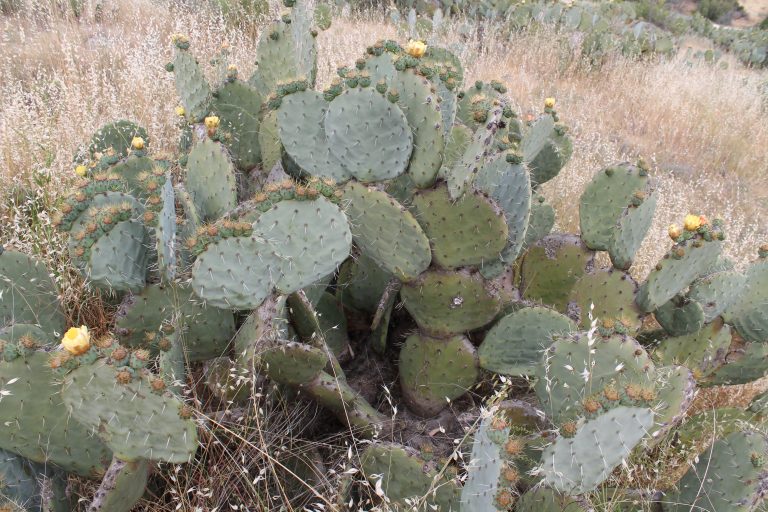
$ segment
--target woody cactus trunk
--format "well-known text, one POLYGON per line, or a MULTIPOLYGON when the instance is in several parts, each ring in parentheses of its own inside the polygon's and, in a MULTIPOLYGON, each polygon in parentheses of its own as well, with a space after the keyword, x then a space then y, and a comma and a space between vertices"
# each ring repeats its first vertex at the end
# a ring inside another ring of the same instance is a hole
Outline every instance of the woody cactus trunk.
MULTIPOLYGON (((74 161, 79 180, 57 209, 56 226, 69 235, 70 257, 90 286, 117 295, 121 301, 109 335, 96 340, 85 326, 68 329, 55 285, 37 259, 7 249, 0 256, 0 351, 0 389, 6 389, 0 410, 0 449, 12 454, 0 461, 3 499, 26 510, 72 510, 60 481, 68 473, 102 480, 89 510, 126 511, 139 499, 157 462, 183 463, 195 460, 202 412, 184 398, 190 372, 207 362, 210 389, 245 407, 258 407, 260 396, 227 392, 227 367, 264 378, 334 414, 319 417, 352 438, 373 438, 360 459, 361 476, 382 491, 377 498, 396 508, 417 499, 440 510, 581 510, 585 496, 605 483, 622 461, 676 435, 697 387, 754 380, 768 371, 768 246, 748 269, 738 272, 722 254, 726 230, 721 221, 694 214, 670 229, 670 250, 642 284, 627 272, 652 222, 657 201, 656 184, 644 162, 612 164, 597 172, 580 200, 580 234, 551 233, 556 220, 540 189, 568 163, 574 145, 551 97, 538 117, 522 121, 503 82, 466 83, 462 63, 450 50, 413 41, 404 47, 394 41, 378 41, 322 91, 315 89, 316 57, 314 15, 305 5, 291 0, 283 17, 261 35, 255 74, 246 82, 226 60, 226 49, 217 58, 218 80, 209 83, 185 36, 174 36, 172 70, 181 103, 179 153, 171 161, 152 157, 149 133, 129 120, 101 128, 74 161), (407 436, 426 421, 441 423, 460 413, 477 421, 466 446, 446 446, 423 434, 407 436), (395 415, 382 395, 361 392, 354 370, 366 361, 396 369, 395 415), (519 399, 481 407, 494 375, 534 384, 519 399), (597 252, 606 251, 611 264, 603 267, 597 252), (22 483, 15 476, 22 470, 35 477, 22 483)), ((681 479, 673 506, 722 511, 747 510, 764 498, 766 438, 744 423, 715 442, 702 457, 715 467, 734 464, 732 475, 705 486, 723 502, 703 502, 696 467, 681 479)), ((345 503, 359 499, 365 488, 360 481, 338 490, 345 503)))

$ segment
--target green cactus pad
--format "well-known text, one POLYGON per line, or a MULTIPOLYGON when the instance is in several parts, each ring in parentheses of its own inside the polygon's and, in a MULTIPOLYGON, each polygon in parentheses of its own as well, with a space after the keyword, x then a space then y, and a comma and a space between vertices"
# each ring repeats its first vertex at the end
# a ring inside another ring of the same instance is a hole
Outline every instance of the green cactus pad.
POLYGON ((491 153, 495 134, 502 116, 502 107, 494 107, 489 113, 486 122, 476 130, 470 143, 466 148, 463 154, 446 174, 446 178, 451 198, 456 199, 463 195, 467 187, 471 186, 477 174, 484 164, 486 159, 491 153))
POLYGON ((230 311, 205 307, 198 302, 191 289, 180 285, 150 285, 137 294, 125 296, 116 315, 115 332, 122 345, 132 347, 154 347, 163 335, 162 330, 163 326, 172 326, 179 331, 187 355, 191 361, 204 360, 220 356, 227 350, 228 343, 235 331, 234 317, 230 311))
POLYGON ((647 353, 633 338, 623 335, 615 335, 606 338, 594 335, 591 342, 587 332, 557 338, 554 344, 543 354, 537 374, 539 378, 535 386, 535 391, 547 416, 557 425, 587 415, 583 401, 592 397, 601 404, 599 409, 603 408, 603 397, 607 399, 606 405, 617 405, 621 402, 630 405, 641 402, 638 394, 634 398, 626 394, 626 388, 632 385, 642 389, 653 390, 655 383, 654 374, 655 368, 647 353), (618 394, 618 398, 608 399, 605 389, 614 389, 618 394))
MULTIPOLYGON (((522 140, 520 148, 523 155, 523 159, 526 163, 530 163, 536 158, 538 154, 544 150, 550 138, 554 133, 555 122, 552 116, 548 114, 543 114, 531 123, 522 140)), ((536 183, 535 182, 532 176, 532 183, 536 183)))
POLYGON ((210 87, 196 59, 187 50, 175 49, 174 70, 176 90, 188 118, 193 121, 200 122, 208 113, 208 106, 211 95, 210 87))
POLYGON ((368 89, 354 89, 345 91, 332 102, 325 117, 324 126, 331 152, 355 178, 363 182, 379 181, 395 178, 407 170, 413 146, 411 131, 405 116, 399 108, 374 90, 368 89))
POLYGON ((241 170, 248 171, 260 163, 261 157, 258 136, 260 129, 260 113, 262 98, 255 89, 242 82, 234 81, 225 84, 215 92, 210 108, 213 113, 220 118, 220 126, 217 133, 229 152, 236 167, 241 170))
POLYGON ((149 142, 149 138, 146 130, 142 127, 130 121, 125 120, 121 120, 116 122, 107 124, 103 126, 95 132, 91 139, 88 149, 88 154, 92 160, 97 160, 99 154, 104 155, 110 148, 115 151, 115 156, 117 160, 124 158, 128 155, 131 145, 133 137, 141 137, 145 142, 145 147, 149 142))
POLYGON ((126 191, 137 197, 141 195, 145 192, 139 179, 140 174, 150 172, 159 165, 156 161, 145 156, 137 156, 131 155, 110 169, 110 173, 117 174, 127 184, 126 191))
POLYGON ((489 415, 483 419, 473 439, 468 475, 461 496, 461 510, 467 512, 483 512, 508 509, 497 502, 497 495, 501 487, 500 482, 503 471, 509 467, 504 455, 503 444, 509 435, 510 430, 508 426, 498 429, 493 426, 495 415, 489 415))
POLYGON ((84 272, 93 286, 116 291, 135 291, 144 287, 147 269, 149 235, 142 223, 134 220, 130 220, 117 223, 112 230, 99 238, 90 249, 90 257, 84 272))
POLYGON ((551 232, 555 222, 555 213, 554 208, 545 201, 543 196, 535 195, 532 197, 529 221, 520 253, 522 254, 525 250, 544 238, 551 232))
POLYGON ((435 87, 440 100, 441 127, 443 136, 447 138, 451 133, 456 118, 458 107, 457 88, 450 89, 443 80, 436 80, 435 87))
MULTIPOLYGON (((552 179, 556 176, 569 160, 573 152, 572 141, 565 131, 554 129, 550 134, 543 146, 536 152, 534 156, 525 160, 530 173, 532 187, 536 187, 552 179)), ((524 155, 530 157, 533 144, 528 145, 524 136, 522 143, 524 155)))
POLYGON ((653 427, 647 433, 654 438, 653 445, 664 439, 664 435, 679 424, 683 419, 692 403, 697 390, 695 380, 690 370, 682 366, 658 367, 655 375, 657 382, 657 388, 658 394, 656 406, 653 408, 655 415, 653 427))
MULTIPOLYGON (((636 166, 626 163, 622 163, 604 168, 595 175, 581 196, 579 214, 582 239, 588 247, 594 250, 608 250, 613 247, 616 253, 622 246, 624 255, 635 252, 626 250, 637 247, 650 226, 653 215, 653 207, 648 215, 648 207, 643 207, 650 194, 650 180, 646 173, 636 166), (636 192, 643 196, 643 202, 639 208, 631 206, 636 192), (627 210, 640 210, 631 213, 627 210), (622 221, 626 222, 626 226, 621 225, 622 221)), ((650 205, 655 205, 655 198, 650 201, 650 205)))
POLYGON ((679 364, 690 368, 697 379, 707 375, 722 364, 728 351, 732 339, 731 330, 728 325, 723 324, 722 320, 717 320, 706 325, 699 331, 677 337, 672 337, 662 340, 654 352, 655 357, 665 364, 679 364))
POLYGON ((693 509, 709 512, 718 512, 723 511, 734 512, 754 510, 764 500, 764 488, 767 483, 766 462, 768 455, 768 441, 761 433, 750 431, 736 431, 717 441, 705 452, 699 456, 698 460, 679 482, 677 491, 668 493, 664 499, 664 512, 681 512, 693 509))
POLYGON ((442 165, 437 175, 441 178, 445 178, 450 172, 453 167, 463 155, 473 138, 473 132, 465 126, 460 124, 456 124, 451 128, 450 133, 446 135, 445 144, 445 150, 442 165))
POLYGON ((475 188, 487 194, 503 209, 508 229, 508 239, 505 247, 502 251, 501 260, 506 263, 511 263, 517 258, 523 245, 531 211, 531 185, 529 175, 524 166, 509 163, 503 155, 490 162, 486 163, 479 172, 475 180, 475 188))
POLYGON ((523 295, 526 299, 550 305, 565 313, 573 287, 580 278, 586 274, 591 272, 594 267, 594 253, 588 249, 577 235, 551 235, 542 239, 529 249, 524 257, 521 270, 521 288, 523 295))
POLYGON ((346 216, 338 207, 323 197, 319 197, 314 200, 308 201, 289 200, 278 203, 262 214, 254 224, 254 236, 260 236, 268 243, 274 256, 280 260, 279 274, 273 276, 275 287, 282 293, 289 294, 313 283, 333 272, 349 255, 352 240, 352 236, 346 216))
POLYGON ((576 331, 576 324, 567 317, 545 307, 530 307, 521 309, 502 318, 489 330, 478 351, 480 366, 487 370, 506 375, 517 376, 533 375, 545 349, 552 345, 552 335, 576 331))
POLYGON ((419 192, 413 197, 414 213, 431 243, 434 263, 445 268, 456 268, 466 266, 480 265, 498 259, 507 242, 508 230, 503 210, 494 202, 479 192, 469 192, 456 201, 452 201, 446 185, 441 185, 436 188, 419 192))
POLYGON ((233 165, 219 144, 209 139, 205 139, 194 146, 189 154, 185 182, 186 188, 195 204, 202 219, 206 221, 216 220, 237 205, 236 180, 233 165))
POLYGON ((65 378, 62 390, 63 401, 73 418, 89 429, 97 433, 114 452, 116 457, 128 462, 144 459, 177 463, 187 462, 197 450, 197 434, 195 422, 180 416, 183 403, 172 394, 153 392, 149 381, 151 377, 144 375, 135 375, 130 383, 122 384, 117 381, 118 370, 100 360, 93 364, 80 366, 65 378))
POLYGON ((650 312, 660 307, 690 285, 695 279, 716 262, 722 248, 722 242, 714 240, 700 242, 700 247, 696 247, 693 243, 681 244, 676 245, 659 263, 656 268, 652 270, 645 282, 639 287, 636 302, 646 312, 650 312), (677 250, 684 251, 684 255, 680 257, 673 254, 677 250))
POLYGON ((167 283, 173 281, 175 277, 177 268, 176 243, 177 220, 175 202, 175 195, 170 174, 169 172, 166 176, 166 180, 161 190, 162 208, 157 217, 157 222, 155 226, 155 233, 156 247, 158 262, 158 270, 161 276, 161 280, 167 283))
POLYGON ((608 320, 621 323, 630 334, 635 332, 640 328, 642 316, 634 301, 637 285, 630 275, 616 270, 598 270, 584 275, 574 283, 567 307, 567 313, 579 322, 579 326, 585 330, 590 328, 591 322, 589 318, 590 308, 593 303, 592 316, 600 321, 608 320))
POLYGON ((130 512, 144 494, 152 465, 148 460, 140 460, 133 462, 127 462, 115 458, 106 473, 99 488, 96 492, 94 499, 89 506, 89 512, 130 512))
POLYGON ((700 382, 700 386, 713 385, 729 385, 744 384, 761 378, 768 373, 768 344, 762 343, 747 343, 746 345, 730 352, 726 356, 727 363, 719 367, 704 380, 700 382))
POLYGON ((725 270, 706 276, 695 281, 691 286, 687 296, 700 304, 704 312, 705 323, 711 322, 734 304, 739 301, 744 290, 748 288, 746 275, 735 271, 725 270))
POLYGON ((586 503, 581 501, 579 497, 571 497, 560 494, 549 488, 541 486, 529 490, 522 494, 515 506, 515 512, 586 512, 592 509, 586 503))
POLYGON ((340 182, 348 180, 351 176, 342 163, 333 154, 326 136, 324 121, 330 104, 323 98, 323 94, 316 91, 308 90, 285 96, 277 112, 278 125, 280 140, 285 150, 304 171, 314 176, 330 178, 340 182))
POLYGON ((394 62, 394 54, 387 51, 385 51, 379 55, 367 55, 366 57, 365 68, 370 74, 372 84, 376 84, 382 80, 384 80, 388 85, 394 79, 397 73, 394 62))
POLYGON ((111 459, 112 455, 105 445, 91 434, 91 430, 83 426, 70 416, 61 400, 59 378, 49 367, 50 355, 44 352, 37 352, 26 358, 19 357, 10 362, 0 360, 0 388, 11 393, 3 397, 0 413, 0 448, 17 453, 35 462, 52 463, 64 470, 86 476, 96 476, 102 474, 111 459))
POLYGON ((252 372, 257 370, 259 366, 259 354, 267 347, 271 347, 279 343, 290 341, 288 313, 286 306, 286 297, 273 294, 249 314, 238 330, 233 341, 238 367, 247 372, 252 372))
POLYGON ((661 306, 654 313, 654 317, 664 330, 672 336, 682 336, 700 331, 704 324, 704 313, 701 305, 697 302, 688 300, 679 296, 672 299, 661 306))
POLYGON ((745 274, 747 286, 746 290, 742 290, 739 299, 727 312, 728 321, 732 323, 742 337, 748 341, 757 342, 768 342, 768 260, 762 259, 750 265, 745 274))
POLYGON ((66 323, 66 319, 59 300, 57 287, 49 276, 49 272, 41 261, 16 251, 4 250, 0 252, 0 298, 0 327, 12 324, 30 324, 39 325, 44 331, 54 335, 57 333, 62 334, 66 323))
POLYGON ((425 333, 436 336, 443 336, 467 331, 481 327, 492 321, 501 309, 501 301, 487 289, 486 282, 477 274, 466 271, 449 272, 429 271, 421 275, 417 280, 405 283, 400 293, 406 309, 425 333))
POLYGON ((399 93, 397 104, 405 115, 413 137, 413 149, 408 167, 408 172, 417 187, 424 188, 431 186, 434 182, 442 162, 445 146, 445 141, 442 125, 443 121, 437 95, 433 91, 430 81, 411 70, 398 72, 391 84, 399 93))
POLYGON ((283 148, 280 140, 277 116, 277 111, 273 110, 265 114, 260 124, 258 139, 262 161, 262 167, 265 172, 270 172, 281 159, 283 148))
MULTIPOLYGON (((257 69, 249 80, 249 84, 257 89, 262 97, 266 98, 275 91, 278 85, 302 77, 308 79, 312 77, 301 72, 295 51, 296 43, 291 25, 278 21, 264 28, 258 43, 256 55, 258 56, 257 69)), ((314 41, 309 41, 312 46, 308 51, 316 51, 314 41)))
POLYGON ((336 294, 344 305, 359 311, 374 313, 378 306, 383 293, 393 275, 385 271, 370 257, 365 254, 362 254, 356 258, 347 260, 341 267, 337 281, 336 294))
POLYGON ((444 339, 433 338, 415 334, 408 337, 401 349, 399 357, 400 382, 404 398, 410 410, 421 416, 432 417, 447 406, 449 402, 465 394, 475 383, 478 373, 475 349, 466 337, 459 335, 444 339))
POLYGON ((424 498, 428 507, 447 512, 459 509, 460 489, 456 483, 437 476, 437 470, 430 464, 418 457, 415 450, 394 444, 386 443, 377 443, 369 446, 361 456, 361 470, 372 486, 379 486, 392 505, 406 507, 408 503, 424 498))
POLYGON ((546 484, 561 492, 572 495, 582 494, 591 491, 608 478, 613 470, 624 460, 647 434, 654 422, 654 413, 650 408, 618 406, 584 423, 573 437, 560 437, 543 451, 542 458, 542 473, 546 484))
POLYGON ((285 384, 297 386, 307 384, 315 380, 325 367, 328 362, 328 356, 321 350, 302 343, 286 342, 266 350, 260 355, 263 370, 274 380, 285 384))
POLYGON ((632 206, 625 208, 617 222, 616 228, 608 246, 608 252, 614 267, 623 270, 628 270, 633 263, 635 254, 640 247, 651 225, 656 207, 658 194, 651 192, 638 207, 632 206))
POLYGON ((292 324, 300 338, 306 343, 313 344, 318 339, 323 338, 327 346, 337 358, 348 352, 349 348, 349 341, 346 318, 339 300, 332 294, 325 291, 315 306, 315 311, 311 311, 304 307, 303 303, 292 295, 288 298, 288 304, 291 309, 292 324))
POLYGON ((344 199, 348 202, 347 211, 354 240, 358 247, 384 270, 401 279, 413 279, 428 267, 432 259, 428 238, 411 213, 396 201, 385 193, 358 183, 348 183, 344 190, 344 199))

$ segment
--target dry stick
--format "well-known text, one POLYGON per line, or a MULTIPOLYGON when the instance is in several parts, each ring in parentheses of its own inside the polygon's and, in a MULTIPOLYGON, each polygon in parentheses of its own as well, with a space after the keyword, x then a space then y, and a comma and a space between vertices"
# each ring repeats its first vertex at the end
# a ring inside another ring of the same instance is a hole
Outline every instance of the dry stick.
POLYGON ((394 294, 398 293, 402 285, 402 283, 396 278, 391 278, 385 288, 380 300, 375 314, 371 324, 371 331, 377 329, 387 309, 387 305, 394 294))

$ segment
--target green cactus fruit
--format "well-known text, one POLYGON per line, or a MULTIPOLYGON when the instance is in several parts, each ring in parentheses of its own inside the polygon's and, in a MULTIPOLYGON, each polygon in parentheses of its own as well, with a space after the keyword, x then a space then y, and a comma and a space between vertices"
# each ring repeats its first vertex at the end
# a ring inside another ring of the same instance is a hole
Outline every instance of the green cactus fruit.
POLYGON ((428 267, 432 258, 428 239, 412 214, 395 200, 385 193, 358 183, 351 182, 344 187, 344 200, 348 201, 347 212, 350 222, 354 241, 360 249, 385 271, 401 279, 413 279, 428 267))
POLYGON ((39 351, 25 357, 19 357, 10 362, 0 360, 0 389, 8 391, 3 397, 0 413, 0 449, 9 450, 38 463, 51 463, 67 471, 86 476, 98 476, 104 472, 112 456, 108 448, 98 439, 92 436, 90 430, 70 417, 61 399, 61 387, 57 382, 59 377, 51 370, 49 353, 39 351))
POLYGON ((474 134, 471 142, 466 148, 463 154, 446 175, 451 199, 458 199, 472 183, 488 157, 491 153, 495 134, 502 116, 502 109, 499 105, 492 108, 483 124, 474 134))
POLYGON ((492 321, 501 309, 502 301, 479 274, 464 270, 453 272, 432 270, 424 273, 416 280, 405 283, 400 293, 405 307, 425 334, 438 337, 467 331, 482 327, 492 321))
POLYGON ((207 138, 195 145, 189 153, 185 179, 184 178, 186 188, 198 210, 202 220, 207 221, 212 221, 217 219, 234 208, 237 204, 236 181, 234 167, 220 144, 207 138))
POLYGON ((94 499, 89 506, 89 511, 96 512, 129 512, 144 494, 152 465, 148 460, 140 460, 133 462, 127 462, 114 457, 95 495, 94 499))
POLYGON ((553 207, 546 202, 543 196, 534 194, 532 197, 529 221, 525 236, 520 252, 521 254, 530 247, 543 238, 550 234, 555 222, 555 212, 553 207))
POLYGON ((681 336, 694 333, 700 330, 704 325, 705 318, 702 306, 698 302, 689 300, 686 297, 678 295, 659 307, 653 314, 659 324, 672 336, 681 336))
POLYGON ((557 425, 564 425, 584 416, 592 416, 600 411, 622 404, 648 406, 658 397, 655 390, 655 366, 644 349, 631 337, 624 335, 604 337, 586 332, 556 338, 553 344, 543 355, 537 373, 539 379, 535 385, 535 391, 547 416, 557 425))
POLYGON ((243 82, 233 81, 224 84, 216 93, 210 105, 210 110, 221 119, 219 130, 225 134, 222 140, 229 151, 235 166, 242 171, 249 171, 261 162, 261 153, 258 135, 260 131, 260 113, 262 98, 256 90, 243 82))
POLYGON ((173 64, 176 90, 181 102, 185 109, 187 118, 196 122, 201 122, 208 113, 211 96, 210 86, 203 72, 194 56, 187 51, 176 47, 173 64))
POLYGON ((492 200, 478 192, 469 192, 456 201, 451 200, 447 186, 441 185, 436 188, 419 192, 413 197, 414 214, 424 230, 431 243, 434 263, 444 268, 457 268, 467 266, 477 266, 498 259, 507 242, 508 232, 504 211, 492 200))
POLYGON ((618 406, 605 412, 581 425, 572 437, 561 436, 545 449, 542 455, 542 466, 541 471, 544 483, 563 493, 575 495, 591 491, 608 478, 613 470, 625 459, 647 434, 654 422, 654 413, 650 408, 618 406))
POLYGON ((324 120, 328 112, 329 104, 319 92, 308 90, 286 96, 277 111, 277 118, 280 141, 287 152, 303 171, 313 176, 330 178, 340 182, 346 181, 352 177, 341 162, 334 156, 327 139, 324 124, 324 120))
POLYGON ((341 266, 337 281, 336 294, 345 307, 371 314, 375 313, 385 289, 393 275, 383 270, 371 257, 363 253, 356 258, 350 258, 341 266))
POLYGON ((102 359, 91 365, 82 365, 66 376, 61 393, 63 401, 71 415, 86 428, 97 432, 99 437, 112 449, 116 457, 129 463, 143 459, 176 463, 187 462, 194 454, 198 446, 196 424, 189 416, 188 407, 170 392, 158 393, 152 392, 151 376, 140 371, 131 377, 128 370, 108 365, 102 359))
POLYGON ((522 290, 524 298, 552 306, 559 311, 565 312, 568 304, 572 289, 580 278, 594 270, 594 252, 590 251, 577 235, 551 235, 542 239, 529 249, 524 257, 521 269, 522 290))
POLYGON ((381 442, 370 445, 361 456, 361 470, 372 486, 380 488, 392 506, 406 507, 410 503, 423 499, 426 507, 444 511, 459 510, 460 487, 453 481, 437 475, 439 474, 433 463, 429 463, 419 458, 415 450, 399 445, 381 442))
POLYGON ((39 260, 19 252, 8 250, 0 250, 0 315, 0 326, 15 324, 29 324, 38 325, 43 331, 54 335, 63 333, 66 320, 58 295, 58 290, 43 263, 39 260))
POLYGON ((421 416, 432 417, 447 406, 449 402, 465 394, 475 383, 478 373, 475 349, 466 337, 459 335, 443 339, 414 334, 408 337, 401 349, 399 357, 400 382, 404 398, 410 410, 421 416))
POLYGON ((709 449, 699 456, 697 461, 678 483, 678 490, 668 493, 664 500, 664 510, 672 512, 694 509, 710 512, 729 511, 736 512, 754 510, 764 499, 764 487, 766 483, 766 455, 768 455, 768 441, 763 434, 752 431, 736 431, 715 442, 709 449))
POLYGON ((354 89, 345 91, 331 103, 324 120, 324 127, 331 153, 339 160, 351 175, 363 182, 381 181, 394 178, 406 171, 413 148, 413 138, 407 119, 400 108, 388 101, 375 91, 370 89, 354 89))
POLYGON ((397 104, 405 115, 413 137, 413 149, 408 167, 408 172, 417 187, 424 188, 431 186, 434 182, 441 165, 445 148, 445 140, 442 125, 443 120, 437 96, 428 80, 411 70, 407 70, 402 72, 398 72, 391 84, 401 92, 397 104))
POLYGON ((700 304, 704 312, 704 319, 706 323, 710 323, 727 310, 740 299, 744 289, 748 288, 746 275, 735 271, 723 270, 698 279, 692 284, 687 295, 690 299, 700 304))
POLYGON ((506 263, 513 263, 519 254, 524 243, 531 212, 531 187, 529 175, 523 165, 509 163, 502 155, 484 165, 479 172, 475 180, 475 187, 489 196, 503 209, 508 231, 508 236, 506 245, 501 253, 501 260, 506 263))
POLYGON ((726 312, 726 320, 732 324, 743 338, 752 342, 768 342, 768 260, 760 259, 752 264, 745 272, 747 288, 741 291, 739 298, 726 312))
POLYGON ((158 348, 158 343, 164 336, 163 327, 174 326, 181 339, 186 355, 190 361, 198 361, 220 356, 226 352, 229 342, 235 331, 235 320, 230 311, 205 306, 196 301, 193 292, 189 287, 181 285, 149 285, 138 294, 127 294, 124 298, 115 318, 115 332, 121 345, 131 347, 158 348))
POLYGON ((638 167, 627 163, 620 163, 599 171, 593 178, 581 196, 579 216, 582 239, 588 247, 594 250, 609 250, 617 256, 620 263, 616 268, 627 269, 635 252, 650 226, 656 201, 651 182, 647 174, 638 167), (643 196, 639 205, 634 205, 633 201, 637 202, 638 196, 643 196))
POLYGON ((567 314, 578 322, 581 329, 586 330, 591 327, 590 312, 593 319, 597 319, 600 326, 603 321, 613 322, 620 330, 625 330, 630 334, 637 332, 641 325, 642 317, 635 303, 634 298, 637 288, 637 284, 630 275, 620 271, 610 269, 594 271, 586 274, 578 279, 571 290, 566 310, 567 314))
POLYGON ((487 370, 506 375, 515 376, 534 375, 544 350, 552 344, 552 336, 556 334, 568 333, 576 330, 576 325, 567 317, 547 308, 535 306, 521 309, 501 318, 488 332, 478 351, 480 366, 487 370))
POLYGON ((707 376, 718 367, 722 365, 728 352, 732 337, 730 327, 721 320, 717 319, 696 332, 676 337, 671 337, 663 339, 654 351, 655 357, 665 364, 679 364, 690 368, 697 380, 707 376))

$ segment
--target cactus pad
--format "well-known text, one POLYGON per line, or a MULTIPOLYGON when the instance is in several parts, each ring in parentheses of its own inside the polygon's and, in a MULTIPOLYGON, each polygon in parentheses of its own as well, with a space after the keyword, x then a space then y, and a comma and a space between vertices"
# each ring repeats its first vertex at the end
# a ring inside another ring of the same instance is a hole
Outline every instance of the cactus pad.
POLYGON ((635 333, 640 327, 642 317, 639 310, 634 301, 637 285, 630 275, 620 271, 612 270, 601 270, 586 274, 577 280, 570 292, 570 298, 567 308, 567 313, 579 322, 580 327, 585 330, 589 329, 591 324, 589 316, 591 305, 595 305, 591 315, 601 322, 619 323, 630 333, 635 333))
POLYGON ((501 301, 487 289, 485 281, 478 274, 465 271, 452 272, 428 271, 421 275, 417 280, 405 283, 400 293, 406 308, 419 326, 425 333, 437 336, 442 336, 466 331, 481 327, 491 322, 501 308, 501 301))
POLYGON ((468 192, 456 201, 451 200, 447 187, 443 185, 436 188, 419 192, 413 197, 414 213, 431 242, 434 263, 445 268, 456 268, 465 266, 478 265, 498 259, 507 242, 508 231, 503 210, 494 202, 479 192, 468 192))
POLYGON ((491 152, 495 135, 502 116, 502 108, 498 105, 490 111, 485 124, 476 130, 471 141, 460 158, 446 174, 450 196, 453 200, 459 198, 472 183, 491 152))
POLYGON ((71 372, 65 379, 62 392, 63 401, 74 418, 79 422, 99 435, 121 460, 130 462, 145 459, 178 463, 188 462, 197 449, 197 435, 195 421, 183 418, 183 403, 170 393, 160 394, 153 392, 149 375, 135 375, 129 384, 117 382, 118 370, 101 360, 91 365, 84 365, 71 372))
POLYGON ((207 115, 211 92, 210 87, 201 68, 194 57, 187 50, 175 49, 174 68, 176 90, 187 113, 188 118, 199 123, 207 115))
POLYGON ((698 379, 709 374, 724 361, 731 342, 731 329, 720 320, 716 320, 706 325, 699 331, 677 337, 670 337, 662 340, 654 352, 656 357, 665 364, 680 364, 692 369, 694 376, 698 379))
POLYGON ((237 201, 235 171, 232 164, 220 145, 210 139, 206 139, 193 147, 188 156, 187 171, 185 181, 186 188, 195 204, 200 215, 203 220, 215 220, 236 206, 237 201))
POLYGON ((63 333, 66 320, 58 298, 58 290, 43 263, 36 259, 15 251, 4 250, 0 252, 0 321, 0 326, 17 323, 39 325, 44 331, 52 334, 63 333))
POLYGON ((724 270, 706 276, 695 281, 691 286, 687 297, 699 303, 704 311, 704 319, 706 323, 711 322, 738 301, 747 285, 747 276, 736 271, 724 270))
POLYGON ((700 304, 695 301, 690 301, 683 297, 677 296, 661 306, 654 312, 654 316, 659 324, 672 336, 681 336, 699 331, 704 326, 704 313, 700 304))
POLYGON ((228 149, 237 168, 244 171, 248 171, 260 163, 261 157, 258 136, 260 129, 260 113, 262 98, 256 90, 244 83, 237 81, 227 83, 216 91, 210 107, 212 112, 220 118, 219 136, 228 149))
POLYGON ((356 179, 365 182, 378 181, 395 178, 407 170, 413 146, 412 135, 406 117, 399 108, 374 90, 368 89, 354 89, 345 91, 332 102, 325 117, 324 127, 331 152, 356 179))
POLYGON ((474 384, 478 375, 475 349, 466 337, 459 335, 445 339, 441 339, 415 334, 408 337, 400 351, 399 362, 400 383, 404 398, 410 409, 423 417, 433 416, 447 406, 449 402, 465 394, 474 384))
POLYGON ((347 213, 355 242, 359 248, 383 269, 401 279, 413 279, 428 267, 432 259, 428 239, 412 214, 396 201, 385 193, 357 183, 349 183, 344 190, 344 200, 349 201, 347 213))
POLYGON ((514 312, 500 319, 488 332, 478 351, 480 366, 487 370, 506 375, 517 376, 533 375, 543 353, 552 343, 552 335, 557 334, 568 333, 576 330, 576 325, 567 317, 545 307, 529 307, 514 312))
POLYGON ((728 311, 728 321, 732 323, 742 337, 749 341, 756 342, 768 342, 768 260, 762 259, 750 265, 745 274, 747 285, 746 290, 741 292, 740 298, 728 311))

